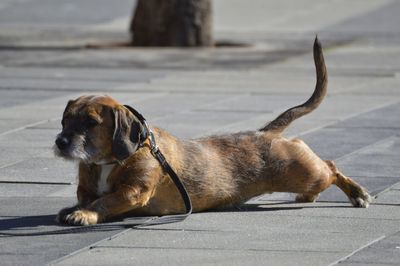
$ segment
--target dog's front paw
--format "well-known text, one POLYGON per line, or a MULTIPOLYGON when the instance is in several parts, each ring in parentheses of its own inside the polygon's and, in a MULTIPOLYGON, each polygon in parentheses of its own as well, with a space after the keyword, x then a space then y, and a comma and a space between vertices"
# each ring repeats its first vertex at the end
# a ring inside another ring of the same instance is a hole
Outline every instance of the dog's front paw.
POLYGON ((65 216, 65 223, 69 224, 70 225, 92 225, 96 224, 100 221, 98 213, 93 211, 87 210, 77 210, 65 216))
POLYGON ((79 209, 79 208, 78 204, 77 206, 64 208, 65 209, 60 210, 57 216, 56 217, 56 222, 61 224, 65 224, 67 223, 66 218, 68 215, 75 211, 79 209))

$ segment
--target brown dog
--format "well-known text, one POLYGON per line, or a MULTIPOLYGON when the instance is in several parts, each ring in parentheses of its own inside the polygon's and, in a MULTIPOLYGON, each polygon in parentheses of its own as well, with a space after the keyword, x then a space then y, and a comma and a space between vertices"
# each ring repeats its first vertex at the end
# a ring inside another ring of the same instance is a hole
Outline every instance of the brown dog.
MULTIPOLYGON (((332 161, 323 161, 300 139, 286 140, 281 133, 294 120, 316 109, 326 94, 327 74, 321 47, 317 39, 314 45, 314 57, 317 79, 315 91, 309 100, 303 104, 287 110, 274 120, 258 131, 245 132, 228 135, 214 136, 193 140, 179 140, 159 128, 151 127, 159 147, 187 188, 193 204, 193 210, 197 212, 241 203, 255 196, 270 192, 289 192, 298 193, 296 200, 302 202, 313 202, 318 195, 332 184, 337 185, 348 197, 354 207, 368 207, 371 198, 365 189, 339 171, 332 161)), ((63 129, 56 139, 56 153, 62 157, 79 161, 79 183, 77 192, 78 206, 61 210, 57 218, 59 222, 75 225, 86 225, 99 223, 113 217, 125 214, 146 215, 160 215, 180 213, 185 211, 179 192, 150 151, 147 140, 140 146, 143 141, 143 126, 138 119, 129 109, 107 96, 83 96, 69 102, 64 112, 62 123, 63 129)))

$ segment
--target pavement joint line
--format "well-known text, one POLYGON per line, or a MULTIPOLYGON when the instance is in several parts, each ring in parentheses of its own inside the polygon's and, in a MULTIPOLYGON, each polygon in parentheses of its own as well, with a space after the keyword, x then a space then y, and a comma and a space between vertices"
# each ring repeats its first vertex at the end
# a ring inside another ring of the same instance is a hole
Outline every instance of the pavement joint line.
POLYGON ((46 185, 73 185, 76 183, 72 182, 50 182, 32 181, 10 181, 4 180, 6 181, 0 180, 0 184, 29 184, 46 185))
POLYGON ((392 135, 388 137, 372 143, 368 145, 362 147, 344 155, 334 159, 336 161, 340 161, 352 156, 365 150, 367 150, 374 146, 378 145, 382 143, 384 143, 391 140, 392 139, 398 139, 398 136, 396 135, 392 135))
POLYGON ((265 252, 280 252, 285 253, 289 252, 304 253, 321 253, 319 252, 328 253, 334 253, 332 254, 341 253, 345 252, 343 251, 331 251, 309 250, 303 250, 285 249, 287 250, 281 249, 259 249, 255 248, 241 249, 219 248, 212 248, 202 247, 198 248, 194 247, 161 247, 141 246, 98 246, 93 248, 95 248, 101 249, 99 248, 116 249, 151 249, 174 250, 207 250, 214 251, 212 250, 223 251, 242 251, 265 252))
POLYGON ((98 245, 103 242, 111 240, 120 236, 128 232, 129 231, 133 230, 132 228, 128 228, 118 233, 106 238, 100 240, 89 245, 79 249, 66 255, 61 257, 46 264, 44 265, 54 265, 65 260, 74 256, 85 251, 87 251, 94 248, 97 244, 98 245))
POLYGON ((392 189, 393 187, 400 184, 400 182, 396 182, 398 183, 395 183, 381 191, 374 196, 376 198, 377 198, 381 195, 391 190, 400 190, 400 189, 392 189))
POLYGON ((346 260, 358 252, 362 250, 367 248, 375 243, 376 243, 382 240, 387 236, 383 235, 382 236, 366 244, 355 250, 348 255, 328 265, 331 266, 336 265, 346 260))
POLYGON ((58 118, 51 118, 43 120, 29 124, 23 126, 7 131, 4 132, 0 134, 0 138, 1 137, 8 135, 12 133, 17 133, 15 132, 21 131, 28 128, 36 126, 50 122, 56 121, 60 119, 60 117, 56 117, 58 118))

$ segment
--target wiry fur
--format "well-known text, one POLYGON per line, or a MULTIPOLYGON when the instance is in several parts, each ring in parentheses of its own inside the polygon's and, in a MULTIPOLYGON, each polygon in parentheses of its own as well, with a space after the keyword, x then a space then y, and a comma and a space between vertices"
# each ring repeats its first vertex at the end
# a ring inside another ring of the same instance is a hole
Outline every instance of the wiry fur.
MULTIPOLYGON (((298 194, 296 200, 303 202, 314 201, 323 190, 334 184, 344 191, 355 207, 367 207, 371 199, 366 190, 338 170, 332 161, 323 161, 300 139, 287 140, 281 135, 284 130, 294 120, 314 110, 321 102, 326 93, 327 83, 327 74, 320 44, 317 39, 314 45, 314 59, 316 67, 317 79, 316 87, 310 99, 303 104, 289 109, 258 131, 252 131, 218 136, 214 136, 193 140, 179 140, 163 130, 152 126, 158 146, 187 188, 195 211, 202 211, 241 203, 252 197, 268 192, 292 192, 298 194)), ((150 152, 147 141, 144 147, 137 149, 137 121, 131 112, 108 96, 83 96, 68 104, 64 116, 65 120, 62 135, 76 131, 76 121, 85 121, 87 115, 95 118, 100 122, 94 127, 89 127, 83 122, 82 126, 87 129, 83 131, 84 138, 90 141, 93 149, 100 151, 95 156, 85 159, 73 152, 60 154, 80 160, 78 194, 78 206, 61 210, 58 216, 60 222, 71 224, 94 224, 122 214, 141 215, 162 215, 184 212, 184 207, 180 195, 173 183, 150 152), (110 190, 104 195, 99 196, 97 186, 101 171, 98 162, 108 162, 121 159, 123 161, 113 167, 107 179, 110 190)))

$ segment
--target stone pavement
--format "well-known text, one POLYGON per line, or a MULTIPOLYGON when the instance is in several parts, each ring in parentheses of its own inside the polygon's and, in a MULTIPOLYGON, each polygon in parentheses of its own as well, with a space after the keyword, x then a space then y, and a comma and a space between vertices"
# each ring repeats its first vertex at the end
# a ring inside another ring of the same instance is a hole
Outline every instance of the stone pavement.
POLYGON ((400 57, 400 2, 387 0, 320 1, 316 0, 281 1, 263 0, 215 0, 215 33, 217 41, 249 45, 208 49, 124 48, 114 49, 85 49, 86 45, 129 40, 126 30, 134 1, 83 0, 79 1, 47 0, 2 0, 0 6, 0 265, 214 265, 398 265, 400 261, 400 57), (52 149, 54 138, 60 129, 60 117, 67 101, 84 93, 107 93, 124 103, 133 105, 145 115, 149 121, 183 138, 258 128, 287 108, 302 102, 310 96, 314 86, 314 68, 311 54, 313 39, 317 32, 323 45, 330 79, 328 96, 318 110, 294 123, 287 132, 287 136, 301 136, 322 158, 334 159, 344 172, 368 188, 375 199, 369 209, 353 209, 342 192, 333 187, 323 193, 316 204, 295 204, 293 194, 276 193, 255 198, 239 209, 194 214, 181 223, 137 229, 130 228, 138 219, 131 218, 98 226, 85 230, 59 226, 53 221, 58 210, 75 202, 76 165, 53 157, 52 149))

